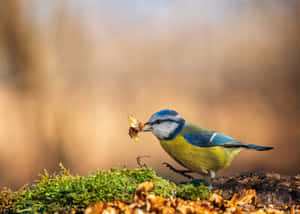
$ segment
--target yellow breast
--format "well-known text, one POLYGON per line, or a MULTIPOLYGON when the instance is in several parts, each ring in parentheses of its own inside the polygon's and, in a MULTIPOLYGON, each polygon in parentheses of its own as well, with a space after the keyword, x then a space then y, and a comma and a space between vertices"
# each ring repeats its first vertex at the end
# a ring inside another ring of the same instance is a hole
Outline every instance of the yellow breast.
POLYGON ((189 143, 181 136, 177 136, 177 137, 171 140, 161 140, 160 144, 169 155, 178 162, 187 168, 197 172, 207 174, 209 170, 217 171, 226 167, 229 166, 232 160, 243 148, 225 148, 220 146, 208 147, 201 147, 195 146, 189 143))

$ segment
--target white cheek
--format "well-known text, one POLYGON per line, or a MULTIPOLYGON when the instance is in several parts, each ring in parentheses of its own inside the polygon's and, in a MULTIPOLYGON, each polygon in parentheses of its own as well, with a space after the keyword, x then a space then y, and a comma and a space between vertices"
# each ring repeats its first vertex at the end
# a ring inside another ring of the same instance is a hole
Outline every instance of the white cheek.
POLYGON ((154 126, 152 131, 154 135, 155 135, 159 138, 161 139, 166 138, 167 138, 175 131, 178 126, 178 124, 176 123, 169 122, 165 122, 154 126))

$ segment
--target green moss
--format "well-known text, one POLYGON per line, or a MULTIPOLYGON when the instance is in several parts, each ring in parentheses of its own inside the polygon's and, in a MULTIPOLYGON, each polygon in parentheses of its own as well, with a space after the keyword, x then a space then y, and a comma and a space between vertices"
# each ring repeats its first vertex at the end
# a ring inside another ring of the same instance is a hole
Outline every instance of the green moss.
POLYGON ((209 193, 206 187, 202 185, 195 187, 193 184, 176 186, 174 183, 157 176, 155 172, 151 168, 129 169, 113 169, 105 171, 97 171, 85 177, 72 175, 62 166, 62 171, 58 174, 49 175, 46 170, 43 175, 40 176, 40 180, 36 181, 31 187, 25 186, 15 193, 4 188, 0 195, 0 213, 6 212, 29 213, 54 211, 63 209, 67 211, 73 208, 77 210, 82 210, 89 205, 99 201, 107 202, 108 201, 118 200, 129 203, 132 202, 137 185, 145 181, 152 181, 155 187, 152 191, 156 194, 166 198, 176 197, 180 197, 193 200, 197 198, 203 198, 208 197, 209 193))
POLYGON ((186 200, 195 200, 198 198, 202 199, 207 198, 208 198, 210 194, 208 190, 208 187, 203 185, 203 184, 195 186, 192 184, 187 184, 183 185, 178 185, 177 188, 177 192, 176 197, 178 197, 182 198, 186 200))

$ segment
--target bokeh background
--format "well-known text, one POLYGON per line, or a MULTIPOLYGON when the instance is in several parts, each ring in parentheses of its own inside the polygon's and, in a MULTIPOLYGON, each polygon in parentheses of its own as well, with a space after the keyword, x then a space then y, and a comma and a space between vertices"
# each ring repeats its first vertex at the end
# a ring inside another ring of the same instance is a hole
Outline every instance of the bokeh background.
POLYGON ((187 121, 228 134, 244 142, 255 144, 272 145, 277 149, 266 152, 243 151, 229 167, 218 174, 225 175, 252 170, 267 170, 287 174, 297 174, 300 170, 300 2, 273 0, 182 1, 166 0, 162 1, 122 0, 105 1, 3 0, 0 6, 0 186, 17 188, 38 178, 38 174, 45 168, 52 172, 58 170, 60 161, 75 174, 84 175, 97 169, 108 169, 112 167, 136 167, 136 155, 151 155, 145 162, 166 178, 182 180, 160 164, 165 161, 174 163, 162 149, 156 139, 149 133, 142 135, 138 144, 128 138, 128 113, 145 122, 155 111, 165 108, 176 109, 187 121))

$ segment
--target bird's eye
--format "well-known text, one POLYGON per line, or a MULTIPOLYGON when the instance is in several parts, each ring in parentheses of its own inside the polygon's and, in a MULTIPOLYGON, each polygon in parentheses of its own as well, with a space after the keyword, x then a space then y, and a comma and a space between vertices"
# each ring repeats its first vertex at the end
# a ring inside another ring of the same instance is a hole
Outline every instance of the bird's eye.
POLYGON ((161 122, 161 120, 157 120, 156 119, 155 124, 160 124, 161 122))

